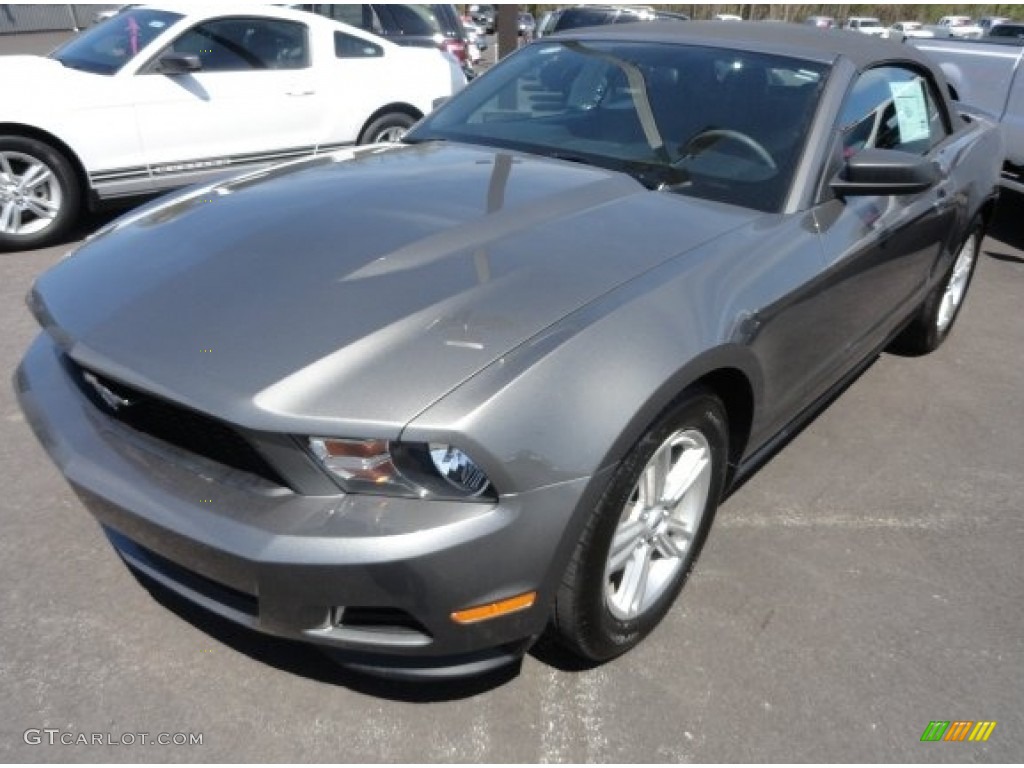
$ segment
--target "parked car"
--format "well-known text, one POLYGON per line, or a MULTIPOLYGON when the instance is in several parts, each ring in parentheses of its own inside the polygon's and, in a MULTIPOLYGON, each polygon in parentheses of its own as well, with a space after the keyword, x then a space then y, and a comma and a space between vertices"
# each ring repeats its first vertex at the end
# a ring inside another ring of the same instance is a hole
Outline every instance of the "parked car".
POLYGON ((890 28, 890 37, 895 40, 904 41, 909 38, 933 38, 935 35, 934 31, 925 28, 921 22, 913 21, 904 21, 894 23, 890 28))
POLYGON ((715 14, 712 18, 716 21, 741 21, 743 20, 741 16, 734 14, 724 13, 715 14))
POLYGON ((984 40, 988 42, 1011 42, 1024 43, 1024 23, 1004 22, 992 27, 985 36, 984 40))
MULTIPOLYGON (((27 420, 127 564, 185 599, 246 627, 328 647, 358 669, 407 678, 475 674, 516 661, 546 626, 572 653, 605 662, 635 646, 667 614, 697 558, 719 503, 887 347, 920 355, 942 344, 962 307, 993 205, 1002 149, 1000 132, 981 118, 967 122, 951 107, 941 72, 917 49, 844 34, 823 44, 820 31, 799 25, 661 23, 582 30, 528 45, 446 103, 393 146, 349 150, 195 188, 112 222, 36 281, 28 303, 43 327, 14 378, 27 420), (565 100, 538 99, 538 85, 565 100)), ((900 450, 880 439, 872 451, 900 450)))
POLYGON ((531 13, 525 12, 520 12, 518 15, 518 35, 530 38, 533 36, 536 28, 535 20, 531 13))
POLYGON ((849 17, 843 27, 845 29, 858 32, 865 34, 884 38, 889 36, 889 30, 883 26, 878 18, 872 17, 849 17))
POLYGON ((473 21, 481 25, 487 35, 495 32, 496 16, 494 5, 470 5, 468 11, 473 21))
POLYGON ((376 4, 303 4, 296 7, 354 26, 404 46, 439 48, 453 55, 459 62, 467 79, 474 78, 473 58, 469 49, 471 41, 454 6, 450 4, 437 4, 433 5, 380 3, 376 4))
POLYGON ((540 36, 577 28, 668 19, 667 12, 656 12, 645 7, 627 6, 606 6, 586 5, 561 9, 553 12, 551 17, 540 25, 540 36))
POLYGON ((810 26, 826 29, 831 29, 836 27, 836 23, 834 17, 817 15, 815 16, 811 16, 805 19, 804 23, 810 26))
POLYGON ((474 64, 480 59, 480 53, 488 48, 487 36, 484 31, 483 27, 477 25, 476 23, 463 18, 462 23, 468 37, 471 50, 471 55, 470 57, 474 64), (472 55, 474 46, 476 50, 474 55, 472 55))
MULTIPOLYGON (((1024 194, 1024 49, 1012 38, 998 38, 990 37, 980 41, 944 39, 912 41, 916 47, 938 62, 946 77, 952 98, 962 104, 966 111, 979 110, 999 121, 1005 140, 1005 159, 1001 182, 1005 188, 1024 194)), ((993 27, 993 33, 1007 25, 993 27)))
POLYGON ((947 30, 951 37, 962 38, 979 38, 984 34, 984 30, 973 22, 971 18, 967 16, 954 15, 952 16, 945 16, 940 19, 938 23, 939 27, 947 30))
POLYGON ((453 61, 434 50, 402 48, 353 28, 291 9, 244 5, 207 11, 197 6, 185 13, 152 6, 129 9, 72 39, 47 57, 0 56, 0 75, 5 91, 0 107, 0 249, 21 250, 56 242, 75 221, 83 208, 119 198, 168 190, 236 170, 330 150, 346 145, 394 139, 466 82, 453 61))
POLYGON ((979 18, 977 25, 983 31, 983 36, 987 36, 990 32, 992 28, 1005 22, 1010 22, 1013 20, 1007 17, 995 16, 984 16, 979 18))
MULTIPOLYGON (((653 16, 653 20, 660 21, 688 21, 692 18, 687 14, 674 11, 665 11, 657 10, 649 13, 648 15, 653 16)), ((643 20, 652 20, 650 19, 640 19, 643 20)))

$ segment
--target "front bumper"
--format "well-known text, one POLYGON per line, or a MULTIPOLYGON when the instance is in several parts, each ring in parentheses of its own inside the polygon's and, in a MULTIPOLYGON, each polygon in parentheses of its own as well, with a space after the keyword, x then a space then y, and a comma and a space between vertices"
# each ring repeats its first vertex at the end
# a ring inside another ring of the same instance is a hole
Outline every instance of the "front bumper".
POLYGON ((74 384, 51 337, 42 333, 28 352, 14 379, 20 403, 38 438, 129 565, 196 604, 254 630, 331 647, 357 667, 401 677, 431 677, 476 674, 518 658, 544 626, 565 555, 570 517, 587 482, 583 479, 505 498, 494 504, 406 499, 363 495, 305 496, 176 448, 120 424, 95 407, 74 384), (463 626, 451 620, 451 612, 532 591, 539 593, 534 607, 488 621, 463 626))

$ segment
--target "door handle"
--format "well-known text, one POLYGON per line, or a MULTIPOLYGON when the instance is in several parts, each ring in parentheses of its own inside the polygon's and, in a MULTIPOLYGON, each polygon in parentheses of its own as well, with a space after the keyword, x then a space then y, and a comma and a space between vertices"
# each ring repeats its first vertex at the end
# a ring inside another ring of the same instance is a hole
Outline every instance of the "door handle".
POLYGON ((315 89, 311 88, 304 89, 299 87, 286 91, 287 96, 297 97, 313 95, 315 94, 315 89))

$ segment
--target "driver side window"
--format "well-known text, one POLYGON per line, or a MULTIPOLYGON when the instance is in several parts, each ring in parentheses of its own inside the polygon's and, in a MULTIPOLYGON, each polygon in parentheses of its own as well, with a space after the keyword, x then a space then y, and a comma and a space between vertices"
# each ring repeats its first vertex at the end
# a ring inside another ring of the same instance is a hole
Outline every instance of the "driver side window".
POLYGON ((871 148, 892 149, 923 155, 948 135, 944 120, 928 80, 913 69, 896 66, 886 66, 869 70, 861 74, 848 95, 840 115, 838 127, 841 134, 844 158, 848 158, 862 150, 871 148))
POLYGON ((298 69, 310 66, 306 30, 302 24, 271 19, 245 18, 225 18, 198 24, 180 36, 170 47, 173 52, 198 55, 202 64, 202 71, 209 72, 242 71, 257 69, 298 69))

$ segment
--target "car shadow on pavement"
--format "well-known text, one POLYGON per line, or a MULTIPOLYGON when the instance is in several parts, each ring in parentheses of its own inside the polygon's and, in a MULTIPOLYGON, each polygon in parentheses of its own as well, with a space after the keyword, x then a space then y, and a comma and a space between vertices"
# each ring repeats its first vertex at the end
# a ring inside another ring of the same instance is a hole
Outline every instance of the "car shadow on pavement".
POLYGON ((560 646, 548 630, 530 649, 528 654, 541 663, 567 673, 585 672, 601 666, 604 662, 594 662, 585 660, 560 646))
POLYGON ((257 661, 286 672, 329 685, 340 686, 369 696, 411 703, 424 703, 459 700, 475 696, 505 684, 520 674, 520 664, 516 663, 490 673, 464 679, 410 682, 380 678, 343 667, 312 645, 266 635, 236 624, 189 602, 145 575, 129 567, 129 571, 157 602, 182 619, 219 642, 257 661))

